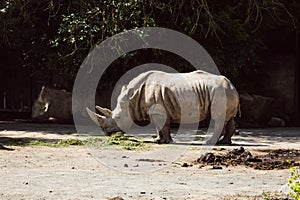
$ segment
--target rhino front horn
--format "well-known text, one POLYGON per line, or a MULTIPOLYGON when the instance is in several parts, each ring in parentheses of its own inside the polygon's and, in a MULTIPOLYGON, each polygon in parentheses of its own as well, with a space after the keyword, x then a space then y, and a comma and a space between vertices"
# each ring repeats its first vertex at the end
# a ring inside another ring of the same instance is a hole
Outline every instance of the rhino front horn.
POLYGON ((99 106, 95 106, 97 107, 95 108, 107 117, 111 117, 112 115, 112 111, 106 108, 103 108, 99 106))
POLYGON ((92 111, 88 108, 86 107, 87 112, 90 117, 92 120, 96 125, 100 126, 101 122, 103 121, 105 117, 98 114, 92 111))

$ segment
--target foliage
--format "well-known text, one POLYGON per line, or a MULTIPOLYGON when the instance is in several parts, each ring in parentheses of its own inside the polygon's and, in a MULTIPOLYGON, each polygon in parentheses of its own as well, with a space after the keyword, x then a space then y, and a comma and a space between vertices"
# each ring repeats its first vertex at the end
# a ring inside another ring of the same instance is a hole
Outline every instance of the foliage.
POLYGON ((224 200, 239 200, 243 199, 252 200, 281 200, 285 199, 287 200, 289 199, 287 195, 286 195, 281 192, 276 191, 274 192, 269 192, 265 191, 261 193, 263 194, 258 195, 248 194, 248 195, 243 193, 234 195, 229 195, 224 198, 221 199, 224 200))
POLYGON ((85 142, 85 144, 89 147, 101 149, 106 148, 114 148, 126 150, 144 150, 149 148, 149 145, 147 145, 147 142, 131 136, 125 135, 121 132, 117 132, 111 136, 107 136, 103 138, 98 137, 94 137, 88 138, 85 142))
POLYGON ((297 170, 293 167, 291 169, 290 167, 291 174, 289 178, 288 179, 288 186, 289 186, 291 190, 290 195, 292 195, 295 199, 296 200, 300 200, 300 186, 299 171, 297 170))
MULTIPOLYGON (((262 66, 265 53, 267 49, 264 43, 264 36, 271 30, 277 27, 285 27, 292 28, 296 26, 295 16, 299 15, 298 11, 299 5, 295 0, 286 1, 276 0, 237 0, 233 1, 211 0, 191 0, 187 1, 181 0, 164 1, 152 0, 147 1, 137 0, 120 1, 112 0, 97 1, 93 0, 84 1, 80 0, 69 1, 57 0, 5 0, 0 6, 0 12, 1 46, 0 50, 13 49, 17 57, 21 57, 20 65, 36 70, 46 70, 65 76, 73 80, 82 61, 95 44, 115 34, 135 27, 152 26, 159 26, 174 29, 187 34, 194 38, 208 50, 221 70, 226 75, 235 77, 242 72, 254 73, 262 66)), ((170 65, 176 63, 174 59, 153 52, 153 57, 161 56, 170 60, 170 65)), ((126 59, 139 59, 137 55, 132 57, 133 53, 121 62, 127 64, 126 59)), ((121 73, 123 69, 119 70, 114 73, 121 73)))

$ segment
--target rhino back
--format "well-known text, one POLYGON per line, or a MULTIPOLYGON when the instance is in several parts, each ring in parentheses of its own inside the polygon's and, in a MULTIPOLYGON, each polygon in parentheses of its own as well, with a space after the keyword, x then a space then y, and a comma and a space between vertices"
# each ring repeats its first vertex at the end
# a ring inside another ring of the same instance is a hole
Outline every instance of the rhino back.
POLYGON ((142 74, 133 80, 129 85, 130 87, 134 87, 135 91, 133 95, 130 99, 130 112, 133 119, 137 121, 144 120, 149 120, 148 111, 153 104, 161 104, 165 109, 172 122, 179 123, 182 117, 184 123, 192 123, 200 121, 206 118, 209 114, 211 92, 217 81, 217 76, 201 71, 197 71, 189 73, 168 73, 156 71, 151 71, 142 74))

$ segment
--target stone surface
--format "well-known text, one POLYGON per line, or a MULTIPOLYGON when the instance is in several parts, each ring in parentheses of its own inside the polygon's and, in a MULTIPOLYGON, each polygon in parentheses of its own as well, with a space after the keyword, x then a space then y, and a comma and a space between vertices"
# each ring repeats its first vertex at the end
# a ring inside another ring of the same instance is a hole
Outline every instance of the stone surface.
MULTIPOLYGON (((274 116, 277 112, 279 110, 278 105, 279 107, 278 100, 277 100, 273 98, 253 94, 251 95, 247 93, 240 94, 241 115, 241 119, 238 119, 239 123, 240 126, 253 127, 266 126, 274 116)), ((271 125, 275 126, 278 124, 282 124, 277 122, 279 121, 275 119, 273 124, 271 125)))
POLYGON ((276 117, 272 117, 270 121, 268 122, 268 126, 271 127, 285 127, 286 125, 284 120, 280 118, 276 117))

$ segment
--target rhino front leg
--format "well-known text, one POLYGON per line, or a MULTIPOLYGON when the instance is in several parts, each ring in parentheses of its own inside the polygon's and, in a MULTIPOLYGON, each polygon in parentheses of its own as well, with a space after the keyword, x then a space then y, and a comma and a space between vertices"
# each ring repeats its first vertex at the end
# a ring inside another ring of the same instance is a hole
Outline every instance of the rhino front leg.
POLYGON ((156 128, 156 130, 158 134, 155 140, 155 142, 159 143, 160 144, 165 143, 167 144, 172 142, 172 139, 170 133, 171 129, 170 128, 170 120, 163 115, 152 115, 151 117, 151 121, 152 121, 156 128))
POLYGON ((157 130, 160 130, 156 128, 156 129, 158 133, 158 135, 156 139, 154 140, 158 143, 161 144, 165 143, 166 144, 172 143, 173 141, 171 137, 170 130, 170 124, 166 125, 165 123, 165 126, 159 131, 157 130))
POLYGON ((158 134, 157 138, 154 140, 158 143, 171 143, 172 141, 172 139, 170 133, 170 118, 166 112, 166 109, 161 105, 163 104, 155 104, 151 106, 149 110, 149 114, 151 121, 154 125, 158 134))

